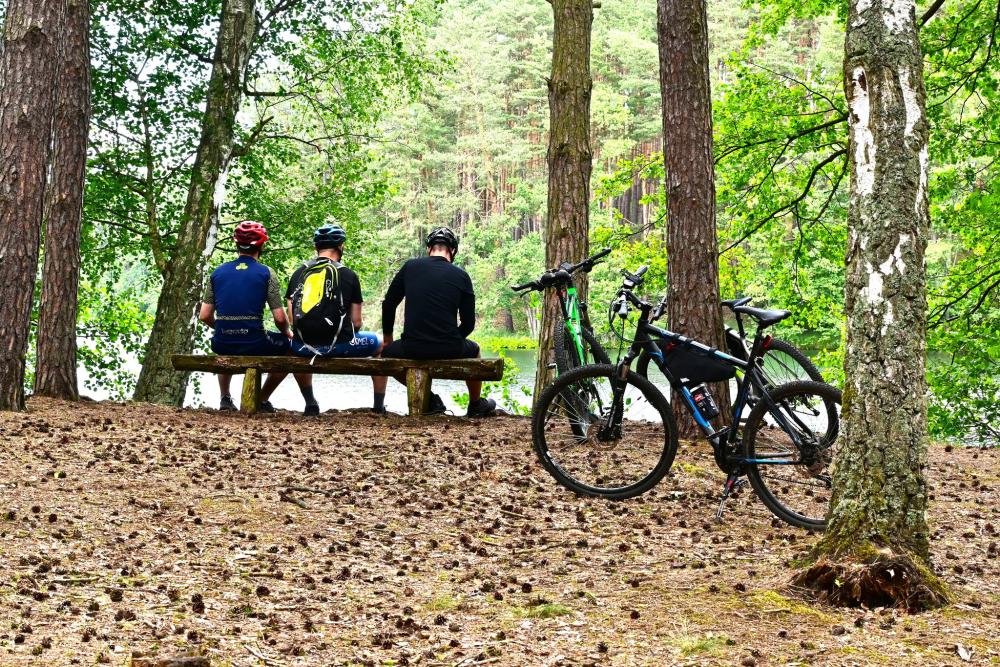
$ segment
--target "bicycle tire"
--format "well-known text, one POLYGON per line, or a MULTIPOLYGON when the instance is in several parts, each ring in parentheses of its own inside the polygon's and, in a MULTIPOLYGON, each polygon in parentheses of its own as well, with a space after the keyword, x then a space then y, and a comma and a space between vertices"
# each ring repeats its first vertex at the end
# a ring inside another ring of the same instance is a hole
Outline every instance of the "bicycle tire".
POLYGON ((821 383, 825 383, 822 373, 809 358, 800 350, 791 343, 782 339, 773 338, 769 350, 764 354, 765 358, 773 352, 780 352, 788 356, 805 371, 805 373, 809 380, 821 383))
MULTIPOLYGON (((825 496, 826 504, 822 518, 811 517, 789 507, 771 488, 778 486, 777 480, 769 482, 771 471, 778 469, 793 469, 800 479, 782 481, 807 486, 802 480, 811 478, 819 480, 821 484, 809 484, 829 491, 832 481, 832 473, 826 475, 831 479, 827 483, 820 473, 832 464, 833 448, 839 435, 839 416, 831 406, 840 405, 842 397, 840 390, 830 385, 811 381, 800 381, 786 384, 769 391, 770 399, 780 406, 796 396, 813 396, 821 400, 826 409, 826 428, 820 443, 822 452, 812 466, 824 463, 824 467, 818 471, 811 470, 809 465, 805 463, 778 465, 747 463, 746 468, 749 481, 757 496, 773 514, 790 525, 818 531, 825 530, 827 513, 829 508, 829 498, 825 496), (767 470, 767 474, 762 475, 762 470, 767 470)), ((758 454, 757 438, 761 435, 765 417, 772 413, 766 401, 758 401, 747 418, 743 436, 743 457, 754 460, 758 454)), ((817 504, 825 497, 806 490, 802 495, 810 499, 801 502, 817 504)), ((801 458, 801 449, 795 448, 801 458)))
POLYGON ((543 466, 562 486, 580 495, 620 500, 637 496, 654 487, 671 468, 677 449, 677 430, 673 413, 666 399, 656 386, 631 370, 626 377, 626 383, 639 390, 652 407, 657 411, 664 430, 664 445, 656 465, 651 468, 650 472, 637 482, 616 488, 603 488, 580 482, 567 472, 552 457, 546 438, 546 417, 550 411, 550 406, 555 403, 569 386, 588 377, 599 378, 615 378, 616 366, 608 364, 582 366, 562 375, 544 389, 534 409, 532 417, 532 433, 535 452, 543 466))
MULTIPOLYGON (((560 334, 555 335, 553 341, 554 355, 558 372, 562 374, 579 367, 584 366, 591 362, 587 359, 580 360, 576 347, 573 343, 568 328, 564 325, 560 334)), ((610 360, 606 352, 588 328, 582 327, 582 336, 585 344, 584 349, 585 357, 588 352, 594 363, 603 364, 611 364, 610 360)))

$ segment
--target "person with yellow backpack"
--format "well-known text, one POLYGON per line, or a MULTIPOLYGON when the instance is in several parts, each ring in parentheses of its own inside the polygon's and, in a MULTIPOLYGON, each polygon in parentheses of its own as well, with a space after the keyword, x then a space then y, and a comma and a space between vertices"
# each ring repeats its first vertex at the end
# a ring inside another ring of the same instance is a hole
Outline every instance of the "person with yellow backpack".
MULTIPOLYGON (((381 341, 377 333, 361 331, 363 299, 360 282, 355 272, 341 263, 347 236, 345 230, 338 225, 326 224, 316 230, 313 239, 317 257, 301 265, 291 276, 285 295, 294 335, 291 341, 291 353, 305 357, 374 357, 381 351, 381 341)), ((312 379, 310 374, 297 374, 296 378, 306 400, 304 415, 319 415, 319 408, 312 391, 312 379)), ((262 389, 262 411, 274 411, 267 399, 284 377, 274 373, 262 389)), ((375 411, 383 413, 384 393, 375 396, 375 411)))

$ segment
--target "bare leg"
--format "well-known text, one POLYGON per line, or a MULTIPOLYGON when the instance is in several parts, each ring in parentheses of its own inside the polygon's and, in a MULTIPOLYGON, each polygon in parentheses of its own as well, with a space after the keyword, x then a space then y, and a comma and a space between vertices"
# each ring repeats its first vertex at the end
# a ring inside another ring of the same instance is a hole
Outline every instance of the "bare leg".
POLYGON ((260 400, 263 402, 267 401, 283 380, 287 377, 288 373, 284 372, 272 372, 267 374, 266 378, 261 389, 260 400))
MULTIPOLYGON (((388 380, 388 376, 372 376, 373 390, 374 394, 385 394, 388 380)), ((378 351, 372 356, 375 358, 380 358, 384 345, 380 343, 378 351)))
MULTIPOLYGON (((466 383, 468 388, 470 404, 474 403, 481 398, 482 382, 481 380, 470 380, 466 383)), ((478 353, 475 358, 481 358, 481 353, 478 353)))
POLYGON ((470 404, 478 401, 481 397, 482 381, 478 380, 470 380, 466 383, 468 389, 470 404))
POLYGON ((231 387, 232 374, 218 374, 218 378, 220 390, 220 396, 229 396, 231 387))

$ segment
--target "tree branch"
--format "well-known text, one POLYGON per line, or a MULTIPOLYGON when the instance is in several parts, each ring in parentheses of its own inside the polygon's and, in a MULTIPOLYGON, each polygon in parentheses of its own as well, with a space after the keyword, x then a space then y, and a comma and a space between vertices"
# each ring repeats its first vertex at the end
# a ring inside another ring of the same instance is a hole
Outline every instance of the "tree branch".
POLYGON ((794 199, 775 209, 753 225, 749 230, 719 253, 720 256, 736 247, 742 243, 772 220, 786 213, 802 202, 810 193, 814 180, 823 169, 838 158, 846 155, 847 149, 842 147, 814 166, 801 193, 794 199))
POLYGON ((713 161, 717 164, 723 159, 736 152, 750 148, 780 141, 784 141, 786 146, 794 141, 810 134, 834 127, 846 121, 847 119, 847 114, 842 114, 831 120, 814 126, 803 129, 795 133, 789 135, 778 137, 773 137, 738 145, 726 147, 713 161))
POLYGON ((946 0, 936 0, 925 12, 920 18, 918 22, 918 28, 923 27, 940 9, 946 0))

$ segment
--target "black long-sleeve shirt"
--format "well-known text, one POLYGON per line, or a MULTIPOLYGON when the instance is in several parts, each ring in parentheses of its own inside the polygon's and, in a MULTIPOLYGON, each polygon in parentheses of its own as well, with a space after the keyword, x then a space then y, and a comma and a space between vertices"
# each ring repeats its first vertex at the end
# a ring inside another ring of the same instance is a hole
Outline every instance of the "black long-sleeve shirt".
POLYGON ((467 273, 441 256, 430 256, 406 261, 390 284, 382 305, 382 323, 384 336, 392 336, 396 309, 405 297, 404 330, 401 339, 410 342, 437 344, 464 340, 475 328, 475 296, 471 279, 467 273))

